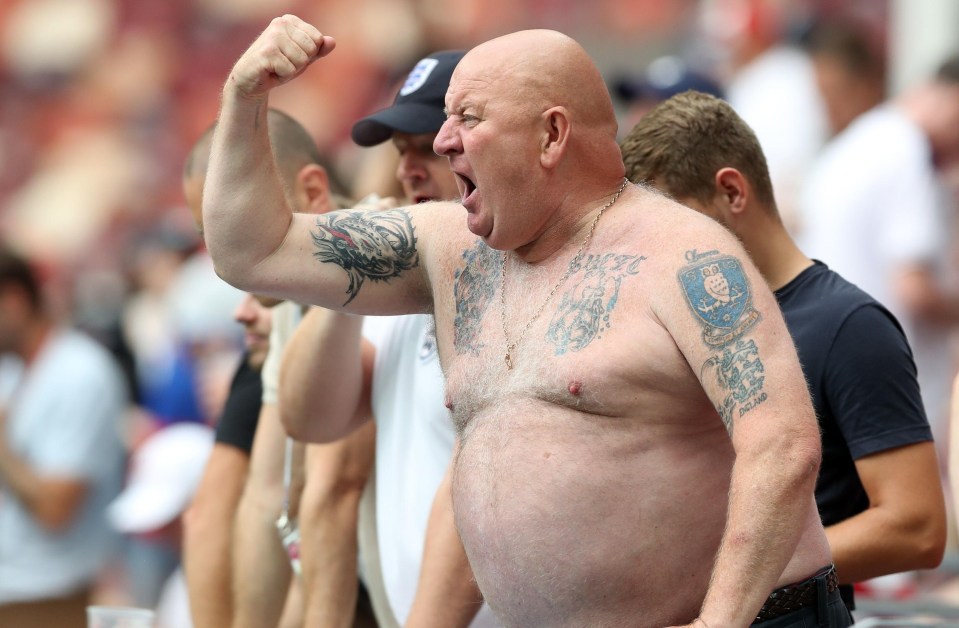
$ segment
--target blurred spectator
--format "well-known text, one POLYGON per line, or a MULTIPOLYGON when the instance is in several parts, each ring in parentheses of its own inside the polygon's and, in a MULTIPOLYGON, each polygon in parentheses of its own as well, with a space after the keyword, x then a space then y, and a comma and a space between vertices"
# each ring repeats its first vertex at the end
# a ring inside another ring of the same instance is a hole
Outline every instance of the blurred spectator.
POLYGON ((892 101, 880 103, 859 115, 829 143, 815 165, 803 194, 802 214, 806 226, 800 243, 809 256, 820 259, 891 309, 903 325, 915 355, 924 403, 942 459, 945 457, 947 399, 954 366, 947 340, 949 332, 959 320, 959 298, 945 289, 948 238, 950 219, 938 173, 959 163, 959 60, 945 63, 937 75, 892 101))
POLYGON ((130 271, 138 289, 127 301, 124 316, 124 334, 132 348, 137 368, 139 395, 142 407, 158 425, 181 421, 203 422, 204 414, 199 395, 195 359, 178 328, 171 302, 173 287, 183 269, 183 265, 195 248, 195 243, 169 229, 153 231, 142 238, 135 250, 130 271))
POLYGON ((676 56, 663 56, 650 63, 645 72, 639 75, 626 74, 613 81, 614 92, 628 107, 620 128, 626 131, 633 128, 642 116, 659 103, 677 94, 690 90, 694 90, 723 98, 723 90, 718 80, 710 76, 706 71, 693 68, 689 63, 676 56))
POLYGON ((836 20, 816 24, 805 37, 803 47, 812 60, 816 85, 821 97, 829 126, 830 136, 842 132, 856 117, 880 103, 885 97, 887 75, 884 57, 878 45, 870 41, 864 28, 848 23, 836 20))
MULTIPOLYGON (((249 459, 261 405, 262 389, 260 371, 267 355, 271 325, 271 311, 248 295, 235 310, 233 317, 246 328, 245 341, 246 353, 237 366, 223 410, 216 424, 215 441, 191 506, 184 516, 183 573, 187 581, 186 595, 189 599, 192 622, 200 628, 231 627, 233 618, 232 555, 232 528, 249 468, 249 459)), ((201 135, 188 155, 183 170, 183 193, 193 216, 195 226, 202 235, 202 195, 213 127, 201 135)))
MULTIPOLYGON (((174 424, 161 429, 146 439, 133 455, 130 479, 123 491, 108 507, 108 516, 115 529, 126 534, 144 535, 166 530, 166 536, 179 540, 181 536, 180 517, 190 502, 198 485, 213 444, 213 430, 207 426, 194 424, 174 424)), ((192 627, 182 571, 176 568, 164 582, 156 606, 158 613, 158 628, 188 628, 192 627)))
POLYGON ((800 188, 814 158, 827 136, 825 115, 809 58, 794 44, 796 24, 806 18, 794 4, 781 0, 710 0, 704 3, 704 28, 727 56, 726 96, 729 103, 754 131, 766 156, 781 215, 788 229, 795 235, 801 228, 797 219, 800 188))
POLYGON ((26 261, 4 250, 0 254, 0 354, 13 354, 23 363, 23 372, 11 396, 0 407, 0 625, 24 628, 56 626, 67 628, 86 626, 85 609, 99 571, 111 554, 113 538, 104 517, 105 506, 117 493, 122 478, 123 449, 118 437, 127 402, 124 377, 108 352, 83 334, 56 325, 46 312, 37 279, 26 261))

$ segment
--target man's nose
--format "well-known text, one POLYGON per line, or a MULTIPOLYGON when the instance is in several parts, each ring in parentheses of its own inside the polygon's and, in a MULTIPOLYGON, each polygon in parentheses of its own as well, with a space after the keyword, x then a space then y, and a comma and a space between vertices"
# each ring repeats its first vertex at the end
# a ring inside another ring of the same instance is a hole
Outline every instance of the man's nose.
POLYGON ((251 295, 246 295, 240 302, 235 309, 233 313, 234 320, 244 325, 250 324, 255 318, 255 298, 251 295))
POLYGON ((413 151, 407 151, 400 157, 397 168, 397 178, 402 179, 408 179, 418 175, 422 176, 424 169, 422 166, 423 157, 417 157, 413 151))
POLYGON ((448 118, 441 127, 434 140, 433 147, 434 152, 439 155, 448 157, 457 151, 457 145, 456 136, 452 129, 452 118, 448 118))

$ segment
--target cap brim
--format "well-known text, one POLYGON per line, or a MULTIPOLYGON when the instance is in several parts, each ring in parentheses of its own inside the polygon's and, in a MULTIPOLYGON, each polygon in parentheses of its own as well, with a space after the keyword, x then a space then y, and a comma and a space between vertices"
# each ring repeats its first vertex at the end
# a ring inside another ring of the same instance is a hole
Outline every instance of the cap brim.
POLYGON ((389 140, 395 131, 412 134, 437 133, 445 121, 445 114, 434 106, 418 103, 401 103, 380 111, 360 120, 352 126, 351 136, 354 142, 361 146, 373 146, 389 140))
POLYGON ((180 487, 173 485, 150 486, 143 484, 136 486, 130 486, 125 490, 108 506, 107 513, 109 520, 116 530, 125 533, 140 533, 158 530, 171 522, 180 515, 187 505, 191 496, 189 487, 180 487))

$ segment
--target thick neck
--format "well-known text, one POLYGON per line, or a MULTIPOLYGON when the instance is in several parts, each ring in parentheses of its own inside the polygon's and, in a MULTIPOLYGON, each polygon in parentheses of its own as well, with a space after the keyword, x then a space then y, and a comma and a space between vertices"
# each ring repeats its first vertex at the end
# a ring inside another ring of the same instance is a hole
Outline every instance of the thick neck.
POLYGON ((625 179, 618 179, 603 196, 594 200, 570 200, 559 207, 548 223, 532 241, 525 245, 517 248, 512 254, 530 265, 545 261, 562 252, 571 250, 575 252, 586 237, 600 212, 612 209, 614 205, 622 203, 632 192, 628 184, 624 185, 625 179))

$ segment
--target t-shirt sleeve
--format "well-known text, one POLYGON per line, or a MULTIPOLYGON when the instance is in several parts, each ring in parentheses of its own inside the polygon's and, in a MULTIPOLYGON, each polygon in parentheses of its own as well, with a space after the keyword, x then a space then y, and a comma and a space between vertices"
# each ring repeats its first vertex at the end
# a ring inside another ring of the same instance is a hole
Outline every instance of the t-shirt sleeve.
POLYGON ((247 362, 247 356, 245 355, 235 374, 222 412, 216 427, 216 442, 231 445, 249 454, 251 450, 261 408, 262 388, 260 373, 251 368, 247 362))
POLYGON ((932 435, 922 404, 914 360, 904 334, 887 311, 876 305, 867 305, 858 309, 849 316, 839 330, 828 355, 824 378, 825 396, 837 421, 854 459, 900 446, 932 440, 932 435))

